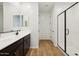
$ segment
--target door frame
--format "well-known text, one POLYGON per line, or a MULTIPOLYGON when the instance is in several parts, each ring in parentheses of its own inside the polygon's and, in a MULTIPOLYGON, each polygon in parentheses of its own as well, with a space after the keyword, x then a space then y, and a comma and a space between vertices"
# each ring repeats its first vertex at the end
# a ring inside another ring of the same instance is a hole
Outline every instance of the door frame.
POLYGON ((65 17, 66 13, 65 11, 63 12, 58 15, 57 16, 57 45, 65 52, 66 52, 66 36, 65 38, 66 32, 66 15, 65 17), (58 17, 63 14, 64 12, 64 48, 65 50, 64 50, 60 47, 58 41, 59 43, 59 34, 58 36, 59 32, 58 29, 59 31, 59 21, 58 17))

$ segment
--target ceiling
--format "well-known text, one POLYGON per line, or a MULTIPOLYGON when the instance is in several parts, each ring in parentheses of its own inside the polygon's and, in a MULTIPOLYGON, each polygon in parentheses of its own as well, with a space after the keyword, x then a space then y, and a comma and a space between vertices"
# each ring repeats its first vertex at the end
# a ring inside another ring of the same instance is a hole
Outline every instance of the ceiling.
POLYGON ((39 2, 39 12, 50 12, 53 7, 54 3, 50 2, 39 2))

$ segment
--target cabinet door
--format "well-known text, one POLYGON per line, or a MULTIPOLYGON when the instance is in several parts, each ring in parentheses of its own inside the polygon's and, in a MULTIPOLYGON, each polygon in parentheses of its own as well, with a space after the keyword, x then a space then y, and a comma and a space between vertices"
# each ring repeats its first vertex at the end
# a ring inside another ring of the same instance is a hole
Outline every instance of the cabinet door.
POLYGON ((16 56, 23 56, 24 55, 23 46, 23 42, 18 48, 15 53, 16 53, 16 56))
POLYGON ((30 35, 28 35, 24 37, 24 54, 25 56, 28 51, 30 47, 30 35))
POLYGON ((67 48, 67 50, 66 50, 69 55, 78 55, 79 53, 79 45, 78 47, 79 43, 79 3, 75 5, 68 10, 67 9, 66 16, 66 22, 67 20, 66 25, 67 27, 66 28, 69 33, 66 35, 67 40, 66 38, 67 42, 66 40, 67 44, 66 42, 67 46, 66 44, 67 48))
POLYGON ((65 21, 64 17, 65 13, 64 12, 58 16, 58 44, 65 52, 65 25, 64 21, 65 21))
POLYGON ((7 55, 12 56, 14 54, 16 54, 17 56, 16 50, 17 51, 19 51, 19 54, 17 55, 23 55, 22 53, 23 51, 23 39, 19 39, 19 40, 8 46, 1 50, 0 51, 0 56, 2 54, 3 55, 7 55), (7 53, 8 54, 6 54, 6 53, 7 53))
POLYGON ((16 55, 19 56, 23 56, 24 54, 24 49, 23 51, 24 47, 23 40, 25 38, 23 38, 19 40, 20 41, 16 43, 20 43, 19 44, 16 51, 16 55))

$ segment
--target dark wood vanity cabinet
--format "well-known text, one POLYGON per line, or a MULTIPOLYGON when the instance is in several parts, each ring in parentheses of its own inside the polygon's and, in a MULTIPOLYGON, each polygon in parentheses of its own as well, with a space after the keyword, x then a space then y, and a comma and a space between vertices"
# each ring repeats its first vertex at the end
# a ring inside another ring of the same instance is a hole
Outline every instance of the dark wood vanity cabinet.
MULTIPOLYGON (((24 53, 23 48, 24 50, 23 41, 22 44, 17 48, 15 52, 14 52, 16 56, 24 56, 24 53)), ((22 40, 23 40, 23 39, 22 38, 22 40)))
POLYGON ((23 40, 24 44, 24 54, 25 56, 28 51, 30 47, 30 42, 29 38, 30 40, 30 35, 28 35, 24 37, 24 42, 23 40))
POLYGON ((22 43, 16 51, 16 55, 21 56, 25 56, 27 53, 30 47, 30 34, 22 38, 23 40, 23 45, 22 43))
POLYGON ((30 47, 30 34, 29 34, 24 37, 20 39, 12 44, 1 50, 0 51, 0 56, 25 56, 27 53, 30 47))

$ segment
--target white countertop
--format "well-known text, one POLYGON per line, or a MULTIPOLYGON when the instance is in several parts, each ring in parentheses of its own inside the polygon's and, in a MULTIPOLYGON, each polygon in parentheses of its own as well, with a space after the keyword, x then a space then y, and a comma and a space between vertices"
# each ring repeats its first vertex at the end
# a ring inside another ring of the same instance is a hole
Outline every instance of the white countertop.
POLYGON ((14 35, 6 37, 1 37, 0 40, 0 50, 1 50, 6 47, 17 41, 23 37, 31 33, 30 31, 20 31, 18 35, 14 35))

